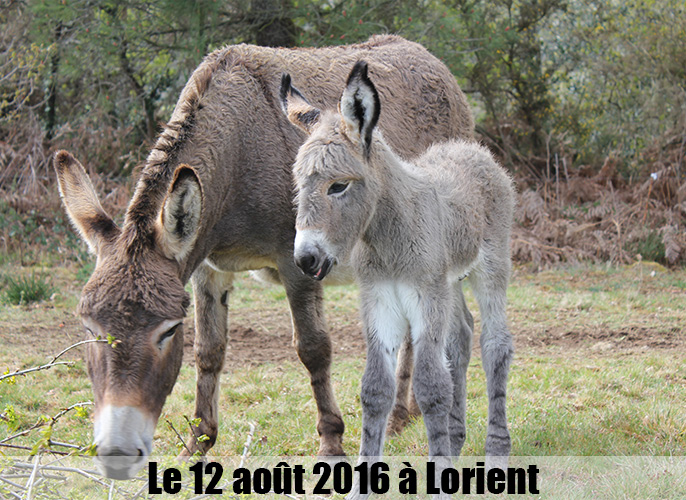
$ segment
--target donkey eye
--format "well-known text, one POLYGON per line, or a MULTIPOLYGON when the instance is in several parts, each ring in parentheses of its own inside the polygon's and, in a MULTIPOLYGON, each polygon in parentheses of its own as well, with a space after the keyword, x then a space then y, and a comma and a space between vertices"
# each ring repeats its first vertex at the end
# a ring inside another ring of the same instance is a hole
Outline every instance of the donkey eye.
POLYGON ((95 333, 89 328, 86 327, 85 330, 89 337, 95 338, 97 337, 95 333))
POLYGON ((329 186, 327 194, 330 195, 340 194, 344 192, 348 187, 351 183, 347 181, 338 181, 340 182, 335 182, 333 183, 329 186))
POLYGON ((158 342, 158 346, 162 346, 165 341, 166 340, 171 339, 177 331, 181 323, 179 323, 165 332, 159 337, 158 342))

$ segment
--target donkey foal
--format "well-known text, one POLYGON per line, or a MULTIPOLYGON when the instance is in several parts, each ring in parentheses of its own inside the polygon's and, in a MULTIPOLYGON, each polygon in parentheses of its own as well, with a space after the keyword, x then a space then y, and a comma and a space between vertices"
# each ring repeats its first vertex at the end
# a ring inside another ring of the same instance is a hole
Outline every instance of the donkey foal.
MULTIPOLYGON (((487 468, 506 464, 511 445, 506 418, 506 382, 513 350, 505 315, 506 291, 510 269, 509 243, 514 203, 512 181, 483 146, 458 140, 434 145, 412 164, 400 159, 385 142, 376 127, 381 105, 376 89, 367 76, 367 64, 359 61, 351 72, 340 101, 340 113, 323 112, 313 107, 284 75, 281 88, 282 107, 290 121, 310 135, 295 157, 294 176, 297 189, 297 213, 294 257, 298 266, 314 279, 323 279, 336 262, 351 263, 360 286, 362 320, 367 340, 367 364, 362 381, 363 431, 359 461, 372 462, 381 458, 386 422, 394 400, 395 386, 394 375, 398 350, 409 328, 414 348, 414 391, 426 425, 430 457, 441 467, 451 464, 447 457, 459 455, 465 439, 466 372, 471 354, 473 321, 463 297, 461 279, 468 277, 482 313, 481 347, 489 400, 489 416, 486 442, 487 468)), ((350 498, 367 497, 354 491, 350 498)))

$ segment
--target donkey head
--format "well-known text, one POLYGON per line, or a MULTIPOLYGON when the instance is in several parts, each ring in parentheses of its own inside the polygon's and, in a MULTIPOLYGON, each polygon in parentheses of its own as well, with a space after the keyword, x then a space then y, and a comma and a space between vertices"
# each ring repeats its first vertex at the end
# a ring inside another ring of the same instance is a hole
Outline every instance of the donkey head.
POLYGON ((366 62, 360 61, 352 69, 340 100, 338 112, 322 112, 310 104, 298 90, 292 86, 289 74, 282 77, 280 96, 283 110, 290 121, 310 135, 299 151, 294 166, 294 178, 297 190, 297 211, 294 255, 296 263, 305 273, 318 280, 323 279, 337 261, 345 262, 349 257, 355 244, 366 228, 373 215, 379 191, 378 182, 371 167, 374 139, 372 134, 378 121, 380 110, 379 96, 368 75, 366 62))
POLYGON ((185 165, 176 168, 168 190, 160 194, 160 209, 153 203, 146 208, 154 215, 145 226, 142 207, 134 214, 130 206, 123 228, 118 227, 104 210, 84 169, 76 159, 64 150, 55 155, 54 162, 61 195, 69 217, 96 257, 95 270, 83 290, 78 310, 87 333, 92 337, 110 340, 88 344, 87 353, 88 372, 93 385, 95 405, 94 438, 97 454, 96 461, 104 474, 110 478, 123 479, 131 477, 143 466, 152 449, 153 433, 163 405, 177 378, 183 354, 182 322, 190 301, 180 277, 180 265, 195 243, 203 204, 201 184, 193 169, 185 165))

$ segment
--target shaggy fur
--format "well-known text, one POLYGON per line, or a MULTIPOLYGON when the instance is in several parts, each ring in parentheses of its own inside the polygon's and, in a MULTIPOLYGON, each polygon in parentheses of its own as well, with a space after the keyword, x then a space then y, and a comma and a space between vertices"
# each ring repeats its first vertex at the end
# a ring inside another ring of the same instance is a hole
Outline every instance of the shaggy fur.
POLYGON ((182 347, 180 328, 174 332, 170 346, 161 351, 151 333, 162 319, 182 319, 189 299, 183 287, 190 277, 194 289, 196 332, 195 345, 197 385, 195 416, 202 419, 195 433, 208 435, 209 441, 190 444, 191 450, 208 451, 217 437, 218 380, 223 366, 227 339, 227 298, 235 272, 266 268, 284 284, 292 312, 295 349, 309 372, 318 412, 317 429, 321 437, 320 455, 342 455, 343 422, 330 383, 331 343, 323 315, 321 285, 304 276, 293 262, 294 219, 291 165, 306 135, 292 127, 279 111, 279 81, 284 71, 313 90, 318 106, 330 107, 336 104, 350 67, 362 57, 374 62, 373 74, 385 112, 379 123, 389 143, 405 157, 415 156, 437 138, 471 137, 474 125, 466 100, 447 68, 420 46, 394 36, 380 36, 358 45, 313 49, 273 49, 246 45, 230 46, 208 55, 186 84, 172 116, 149 155, 121 229, 103 211, 81 165, 65 151, 58 154, 54 162, 68 214, 97 255, 97 266, 83 293, 78 312, 91 320, 96 334, 112 334, 131 357, 126 359, 105 345, 91 343, 90 370, 96 396, 125 391, 138 394, 127 399, 148 401, 155 419, 176 378, 182 347))
MULTIPOLYGON (((486 443, 487 466, 500 465, 511 449, 506 417, 506 382, 513 349, 505 315, 506 291, 510 270, 509 245, 514 206, 514 192, 511 179, 484 147, 460 139, 434 145, 410 164, 397 156, 374 125, 380 110, 376 89, 368 77, 366 63, 358 63, 353 69, 340 102, 340 113, 318 112, 321 121, 309 125, 312 132, 297 154, 294 170, 298 206, 294 258, 304 272, 321 280, 335 262, 351 264, 360 285, 361 311, 367 342, 367 364, 362 381, 363 426, 360 461, 376 461, 381 455, 387 418, 392 407, 395 388, 394 373, 397 355, 408 330, 413 342, 415 366, 413 380, 415 395, 425 420, 431 459, 459 455, 465 439, 466 372, 470 357, 473 322, 462 295, 461 279, 467 276, 478 301, 482 319, 482 359, 488 382, 489 416, 486 443)), ((307 107, 299 92, 283 92, 286 111, 292 105, 302 110, 307 107)))

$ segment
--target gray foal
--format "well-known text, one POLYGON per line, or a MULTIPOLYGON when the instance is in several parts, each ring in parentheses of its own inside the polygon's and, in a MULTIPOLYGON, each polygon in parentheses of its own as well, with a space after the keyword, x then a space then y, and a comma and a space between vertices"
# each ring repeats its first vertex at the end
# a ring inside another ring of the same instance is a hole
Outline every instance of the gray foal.
MULTIPOLYGON (((359 461, 372 462, 381 458, 387 420, 394 401, 396 357, 409 328, 414 348, 413 388, 426 425, 430 458, 442 467, 451 463, 446 457, 459 456, 465 439, 466 374, 472 347, 473 320, 464 300, 461 279, 467 278, 478 301, 482 319, 481 347, 489 400, 489 416, 486 442, 487 468, 506 465, 511 446, 506 417, 506 387, 513 346, 506 320, 506 291, 511 266, 509 245, 514 203, 513 182, 486 149, 473 142, 455 140, 434 145, 410 164, 393 153, 376 127, 380 111, 379 95, 367 75, 367 64, 359 61, 351 72, 340 101, 339 113, 313 108, 284 74, 281 91, 282 106, 290 121, 310 135, 297 154, 293 173, 297 190, 297 212, 294 257, 298 266, 314 279, 322 279, 336 263, 351 264, 360 287, 362 317, 367 341, 367 364, 362 381, 363 431, 359 461)), ((355 490, 349 498, 365 498, 355 490)))

